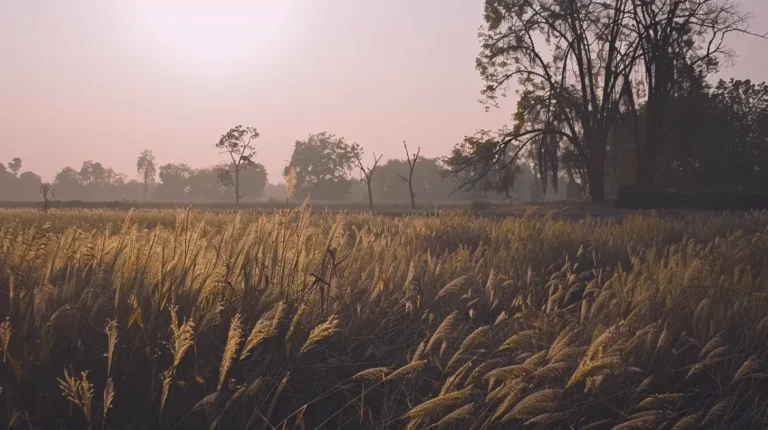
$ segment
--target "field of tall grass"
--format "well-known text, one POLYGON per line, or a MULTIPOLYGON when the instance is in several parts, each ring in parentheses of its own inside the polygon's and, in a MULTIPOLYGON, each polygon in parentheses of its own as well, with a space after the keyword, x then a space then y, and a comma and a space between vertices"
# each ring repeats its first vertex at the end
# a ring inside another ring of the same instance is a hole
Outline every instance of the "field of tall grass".
POLYGON ((0 209, 0 423, 15 429, 204 429, 425 428, 442 429, 529 428, 628 429, 767 428, 768 416, 768 213, 738 213, 668 218, 660 215, 627 215, 622 218, 567 220, 554 214, 493 219, 448 212, 395 218, 360 214, 314 213, 305 207, 273 214, 219 213, 161 210, 116 211, 0 209))

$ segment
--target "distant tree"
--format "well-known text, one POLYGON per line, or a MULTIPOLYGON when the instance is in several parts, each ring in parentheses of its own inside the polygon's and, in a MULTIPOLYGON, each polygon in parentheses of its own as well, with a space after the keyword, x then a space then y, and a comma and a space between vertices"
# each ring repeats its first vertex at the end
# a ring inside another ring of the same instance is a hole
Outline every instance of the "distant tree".
MULTIPOLYGON (((250 162, 241 169, 240 180, 240 184, 241 200, 256 201, 262 197, 267 183, 267 170, 262 164, 250 162)), ((234 192, 233 187, 229 187, 224 189, 225 198, 232 199, 234 192)), ((229 166, 228 171, 234 171, 234 166, 229 166)))
POLYGON ((146 202, 147 198, 147 194, 150 183, 154 182, 156 173, 155 157, 150 149, 144 149, 137 160, 137 171, 141 176, 143 183, 142 197, 146 202))
POLYGON ((50 201, 54 199, 56 194, 55 190, 50 183, 46 182, 41 184, 39 189, 40 193, 43 198, 43 206, 42 210, 47 213, 50 205, 50 201))
POLYGON ((260 135, 254 127, 243 127, 242 125, 238 125, 222 135, 215 147, 222 150, 222 154, 227 154, 231 160, 230 169, 219 171, 218 179, 226 186, 234 186, 234 194, 236 207, 239 207, 240 200, 242 196, 240 192, 240 175, 241 171, 253 165, 253 158, 256 154, 255 141, 260 135))
POLYGON ((22 166, 22 160, 17 157, 12 159, 12 161, 8 163, 8 169, 12 172, 14 176, 18 176, 18 174, 22 166))
POLYGON ((16 188, 18 199, 29 201, 36 200, 36 195, 39 191, 39 188, 42 183, 41 177, 34 173, 28 171, 20 174, 16 182, 16 188))
POLYGON ((383 155, 379 155, 377 158, 375 153, 373 153, 373 157, 374 161, 372 167, 366 168, 363 164, 360 153, 359 155, 358 153, 356 159, 362 176, 361 181, 364 181, 366 183, 368 195, 369 203, 369 208, 372 212, 374 209, 372 187, 372 181, 373 175, 378 164, 383 155))
POLYGON ((220 170, 218 167, 210 168, 190 169, 187 177, 183 179, 184 191, 184 201, 197 203, 206 202, 222 202, 225 197, 225 191, 232 188, 220 182, 218 177, 220 170))
MULTIPOLYGON (((508 131, 503 130, 497 135, 487 130, 481 130, 472 136, 466 136, 462 142, 454 147, 450 155, 441 160, 441 175, 458 180, 457 188, 451 192, 479 190, 484 193, 491 192, 498 192, 507 195, 512 192, 515 182, 515 178, 519 170, 518 161, 518 152, 511 155, 508 161, 505 157, 508 148, 499 147, 499 142, 508 131)), ((519 147, 520 153, 526 148, 530 154, 530 148, 519 147)), ((546 186, 547 181, 542 181, 542 187, 546 186)))
POLYGON ((293 153, 288 166, 284 169, 284 175, 288 174, 291 168, 295 169, 296 175, 296 186, 295 195, 302 198, 311 194, 312 198, 319 200, 338 200, 345 199, 349 194, 351 184, 349 176, 361 151, 360 146, 355 143, 349 144, 341 137, 337 137, 326 132, 310 135, 305 141, 296 141, 293 153))
POLYGON ((84 183, 89 185, 92 184, 98 184, 106 182, 107 173, 105 169, 100 162, 94 162, 91 160, 86 160, 82 165, 79 174, 84 183))
POLYGON ((263 198, 267 201, 271 201, 275 202, 284 200, 289 195, 287 192, 286 187, 284 183, 280 183, 276 184, 267 183, 265 187, 263 198))
POLYGON ((68 200, 74 200, 83 199, 83 183, 78 171, 77 171, 70 167, 64 167, 55 177, 53 185, 58 191, 61 196, 68 200))
POLYGON ((10 172, 9 172, 4 164, 0 163, 0 200, 7 200, 11 198, 13 192, 14 184, 17 178, 10 172))
POLYGON ((406 142, 404 141, 403 143, 407 158, 408 166, 409 168, 408 177, 402 176, 402 175, 397 177, 408 185, 410 199, 411 209, 415 209, 415 195, 413 187, 413 176, 416 164, 418 160, 420 152, 420 146, 417 150, 417 152, 411 155, 408 149, 406 142))
MULTIPOLYGON (((460 184, 456 179, 442 176, 442 167, 441 160, 436 158, 427 158, 419 155, 418 168, 414 170, 412 181, 414 194, 424 201, 466 200, 471 194, 465 190, 455 192, 460 184)), ((406 184, 400 177, 407 177, 410 172, 410 167, 406 159, 390 159, 385 163, 378 166, 376 170, 376 180, 371 184, 375 201, 404 202, 410 203, 410 194, 406 184)))
POLYGON ((99 162, 95 162, 91 160, 87 160, 82 165, 79 174, 83 187, 83 194, 90 200, 104 201, 117 199, 121 198, 120 192, 126 181, 127 177, 125 174, 115 172, 112 168, 105 167, 99 162))
POLYGON ((187 164, 173 164, 169 163, 159 167, 158 172, 160 183, 154 192, 153 199, 157 201, 185 201, 188 190, 187 180, 193 175, 193 170, 187 164))

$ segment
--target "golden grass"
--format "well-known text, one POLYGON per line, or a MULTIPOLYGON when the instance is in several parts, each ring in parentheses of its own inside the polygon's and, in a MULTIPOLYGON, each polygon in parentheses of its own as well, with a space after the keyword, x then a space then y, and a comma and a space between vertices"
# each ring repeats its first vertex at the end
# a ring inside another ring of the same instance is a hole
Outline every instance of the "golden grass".
POLYGON ((0 402, 6 405, 0 421, 36 428, 469 428, 765 428, 768 393, 768 213, 694 214, 686 218, 635 215, 617 219, 590 217, 575 221, 531 211, 519 218, 489 219, 448 212, 395 218, 360 214, 311 213, 308 206, 274 214, 171 211, 0 210, 0 402))

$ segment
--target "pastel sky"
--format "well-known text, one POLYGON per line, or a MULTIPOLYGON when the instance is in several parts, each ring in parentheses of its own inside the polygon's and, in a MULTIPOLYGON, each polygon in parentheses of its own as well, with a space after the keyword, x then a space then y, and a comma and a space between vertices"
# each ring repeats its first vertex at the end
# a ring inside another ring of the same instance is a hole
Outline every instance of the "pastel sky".
MULTIPOLYGON (((456 142, 480 128, 497 128, 507 123, 513 108, 513 99, 487 114, 478 100, 482 83, 473 65, 480 46, 476 36, 482 21, 483 0, 185 0, 0 0, 0 163, 21 156, 24 170, 31 170, 50 180, 64 165, 78 168, 84 160, 92 159, 136 178, 135 159, 144 147, 153 149, 159 163, 182 162, 198 167, 213 165, 221 159, 213 146, 221 134, 236 124, 256 126, 262 135, 256 160, 266 165, 271 181, 277 182, 295 141, 324 130, 361 144, 367 152, 383 153, 385 158, 402 157, 402 140, 421 147, 424 156, 444 156, 456 142)), ((742 36, 732 38, 731 43, 738 53, 735 66, 723 71, 722 76, 768 81, 768 42, 742 36)), ((768 0, 741 0, 745 10, 757 15, 750 26, 756 31, 768 32, 768 0)))

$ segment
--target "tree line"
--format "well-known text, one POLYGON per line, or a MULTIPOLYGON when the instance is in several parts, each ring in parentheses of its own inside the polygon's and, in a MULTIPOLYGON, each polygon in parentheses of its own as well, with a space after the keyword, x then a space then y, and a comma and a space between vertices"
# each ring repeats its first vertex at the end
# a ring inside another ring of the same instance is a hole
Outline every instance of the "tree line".
POLYGON ((485 0, 484 24, 479 36, 483 44, 476 65, 486 85, 482 93, 488 108, 497 106, 497 100, 507 94, 509 83, 517 83, 518 100, 511 127, 494 132, 483 130, 459 143, 445 160, 447 174, 461 181, 463 189, 506 189, 519 163, 532 165, 544 189, 563 174, 589 198, 599 200, 615 196, 621 188, 631 187, 648 192, 668 188, 691 191, 710 189, 738 190, 768 195, 768 86, 745 79, 711 83, 709 77, 732 59, 735 53, 726 46, 725 37, 735 32, 765 39, 768 34, 753 34, 747 25, 751 17, 730 0, 619 0, 608 2, 601 0, 485 0))
POLYGON ((523 168, 517 178, 519 184, 503 193, 480 193, 476 191, 458 191, 461 182, 444 176, 442 159, 421 156, 420 148, 410 152, 407 143, 403 142, 404 159, 394 158, 380 164, 383 154, 373 155, 367 163, 362 147, 328 132, 317 133, 295 142, 291 158, 282 172, 283 181, 275 184, 267 182, 267 169, 257 161, 257 139, 261 136, 254 127, 236 126, 223 135, 214 146, 221 154, 223 161, 215 166, 195 168, 183 163, 160 163, 149 149, 142 151, 136 159, 136 170, 133 178, 93 160, 84 161, 79 168, 65 167, 58 172, 51 183, 46 183, 35 173, 23 170, 23 161, 16 157, 6 164, 0 163, 0 201, 44 201, 46 206, 50 200, 73 201, 141 201, 189 203, 230 203, 276 201, 300 201, 308 197, 316 201, 366 201, 372 209, 376 202, 407 203, 414 207, 418 202, 458 201, 476 198, 479 193, 493 199, 535 200, 541 197, 535 173, 529 168, 523 168))

